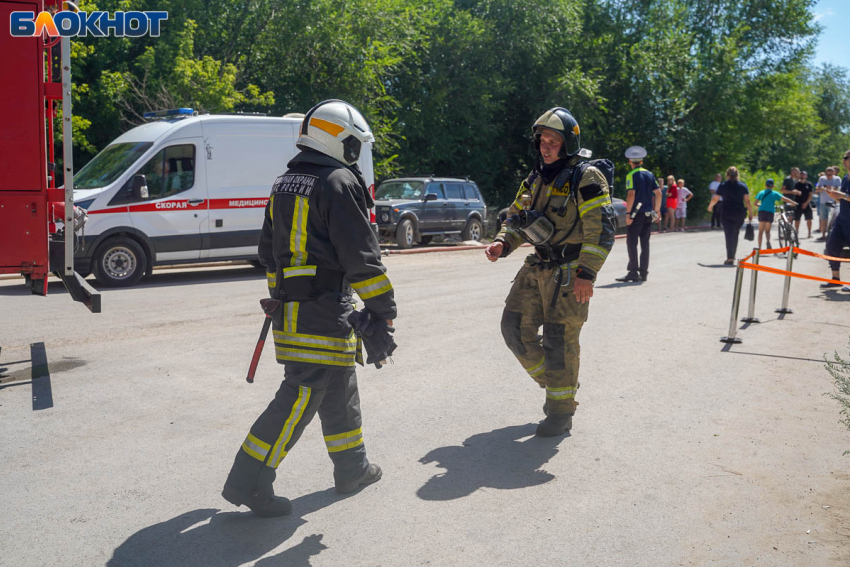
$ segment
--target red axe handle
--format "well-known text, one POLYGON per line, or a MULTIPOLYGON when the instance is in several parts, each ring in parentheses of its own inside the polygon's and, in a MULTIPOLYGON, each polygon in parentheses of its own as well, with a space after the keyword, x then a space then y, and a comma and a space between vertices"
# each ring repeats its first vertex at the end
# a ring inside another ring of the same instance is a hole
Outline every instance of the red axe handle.
POLYGON ((259 361, 268 333, 272 321, 270 317, 266 315, 260 335, 253 354, 246 379, 248 383, 253 383, 255 374, 259 361))

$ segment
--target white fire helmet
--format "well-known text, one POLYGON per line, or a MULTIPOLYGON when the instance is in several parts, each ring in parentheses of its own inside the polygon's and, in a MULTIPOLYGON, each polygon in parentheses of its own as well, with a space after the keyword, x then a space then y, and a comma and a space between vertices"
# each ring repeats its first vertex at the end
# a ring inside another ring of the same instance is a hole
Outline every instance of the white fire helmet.
POLYGON ((311 149, 329 156, 347 165, 352 165, 358 161, 363 143, 374 143, 374 137, 367 122, 359 111, 351 105, 341 100, 333 99, 321 102, 308 111, 303 120, 296 146, 302 149, 311 149))

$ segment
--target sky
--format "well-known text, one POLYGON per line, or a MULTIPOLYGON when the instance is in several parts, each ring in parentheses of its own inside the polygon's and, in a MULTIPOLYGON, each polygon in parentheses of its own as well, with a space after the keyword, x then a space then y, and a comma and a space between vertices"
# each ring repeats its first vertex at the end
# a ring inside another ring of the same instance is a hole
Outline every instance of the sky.
POLYGON ((814 20, 825 28, 819 37, 814 61, 816 65, 827 63, 850 68, 850 34, 847 25, 850 14, 850 0, 820 0, 814 7, 814 20))

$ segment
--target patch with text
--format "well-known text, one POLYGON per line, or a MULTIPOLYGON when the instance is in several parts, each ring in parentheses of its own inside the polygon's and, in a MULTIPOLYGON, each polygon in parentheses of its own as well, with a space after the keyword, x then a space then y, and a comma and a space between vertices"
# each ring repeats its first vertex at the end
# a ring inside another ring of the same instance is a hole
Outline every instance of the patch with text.
POLYGON ((318 176, 306 174, 295 174, 290 173, 279 176, 276 180, 271 191, 276 194, 286 193, 298 196, 306 197, 310 196, 318 180, 318 176))

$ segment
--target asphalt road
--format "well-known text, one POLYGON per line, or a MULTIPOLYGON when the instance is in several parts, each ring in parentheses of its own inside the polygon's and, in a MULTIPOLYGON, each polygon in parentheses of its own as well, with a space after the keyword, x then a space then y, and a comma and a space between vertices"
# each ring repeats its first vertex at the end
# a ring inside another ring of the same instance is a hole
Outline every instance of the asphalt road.
MULTIPOLYGON (((601 273, 582 337, 581 403, 571 436, 552 440, 533 437, 544 395, 524 373, 502 342, 498 326, 504 299, 524 253, 490 264, 481 250, 386 257, 400 307, 394 365, 359 370, 367 452, 386 471, 381 481, 348 498, 337 497, 318 423, 313 423, 279 469, 276 491, 293 499, 294 515, 266 521, 231 506, 218 495, 233 458, 253 420, 273 396, 283 375, 268 344, 253 386, 243 379, 262 321, 257 300, 265 294, 264 277, 252 269, 233 267, 158 272, 137 289, 104 291, 102 315, 91 315, 53 283, 48 298, 30 297, 16 280, 0 283, 0 566, 305 566, 496 565, 647 566, 688 565, 845 566, 850 564, 850 455, 850 433, 838 421, 839 404, 823 395, 832 388, 822 360, 825 353, 848 353, 850 292, 820 293, 815 283, 795 279, 791 288, 792 315, 776 318, 783 287, 781 277, 761 274, 756 312, 763 322, 738 331, 744 342, 729 348, 717 341, 728 329, 734 269, 718 267, 724 257, 722 235, 718 232, 654 236, 650 281, 640 285, 617 285, 613 278, 625 274, 625 244, 620 240, 601 273)), ((795 266, 804 273, 827 275, 824 261, 801 257, 795 266)), ((767 257, 763 263, 782 268, 784 260, 767 257)))

